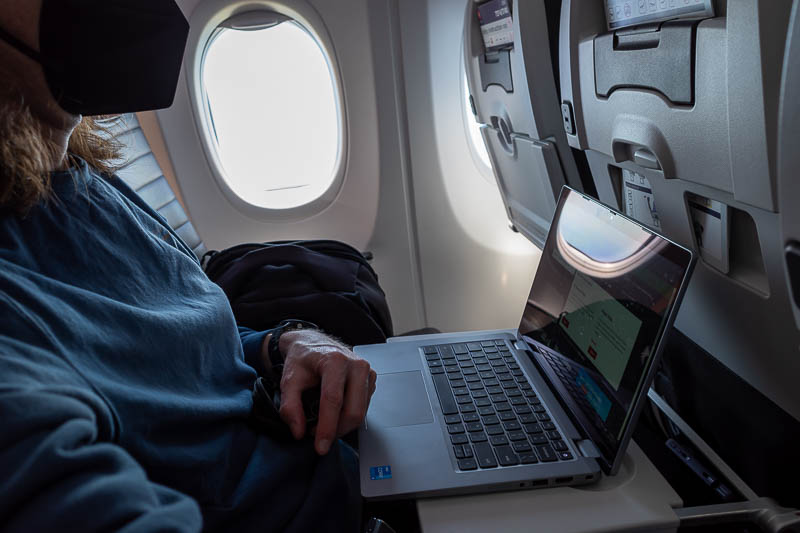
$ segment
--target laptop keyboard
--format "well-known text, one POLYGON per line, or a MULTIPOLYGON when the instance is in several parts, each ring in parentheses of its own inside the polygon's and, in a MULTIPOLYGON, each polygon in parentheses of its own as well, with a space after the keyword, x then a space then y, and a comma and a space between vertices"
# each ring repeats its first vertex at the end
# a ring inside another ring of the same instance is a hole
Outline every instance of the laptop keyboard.
POLYGON ((459 469, 464 471, 514 466, 573 459, 573 455, 503 339, 486 340, 486 341, 428 346, 422 348, 439 399, 452 448, 459 469))

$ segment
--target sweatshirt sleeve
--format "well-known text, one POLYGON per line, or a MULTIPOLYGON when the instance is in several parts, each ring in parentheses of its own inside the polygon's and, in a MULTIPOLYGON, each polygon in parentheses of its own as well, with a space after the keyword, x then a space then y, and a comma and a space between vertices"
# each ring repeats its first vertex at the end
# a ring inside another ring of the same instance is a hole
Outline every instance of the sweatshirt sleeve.
POLYGON ((245 362, 250 366, 255 369, 259 376, 265 375, 266 370, 263 363, 262 354, 262 346, 266 336, 270 334, 273 330, 257 331, 245 327, 238 326, 239 333, 244 353, 245 362))
POLYGON ((1 386, 0 391, 0 416, 3 426, 0 436, 0 502, 0 529, 11 532, 44 531, 200 532, 203 518, 198 505, 188 496, 150 481, 141 467, 123 448, 99 438, 98 417, 104 418, 109 413, 100 400, 94 400, 84 392, 1 386), (106 415, 97 415, 104 410, 106 415))

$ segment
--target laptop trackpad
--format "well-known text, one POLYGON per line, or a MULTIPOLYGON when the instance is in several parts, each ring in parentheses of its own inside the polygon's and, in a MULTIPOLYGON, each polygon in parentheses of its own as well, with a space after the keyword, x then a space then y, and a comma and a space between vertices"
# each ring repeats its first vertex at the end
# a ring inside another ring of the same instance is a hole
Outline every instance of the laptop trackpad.
POLYGON ((367 422, 368 426, 379 427, 390 427, 405 426, 432 423, 433 419, 431 408, 426 389, 420 371, 411 371, 385 374, 378 374, 376 384, 376 392, 371 400, 367 422))

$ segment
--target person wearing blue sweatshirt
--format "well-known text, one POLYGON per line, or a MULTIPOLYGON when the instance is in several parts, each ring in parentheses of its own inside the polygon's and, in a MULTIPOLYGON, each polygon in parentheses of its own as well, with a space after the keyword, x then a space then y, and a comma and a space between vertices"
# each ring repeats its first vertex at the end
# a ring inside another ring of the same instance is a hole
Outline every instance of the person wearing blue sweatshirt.
POLYGON ((131 58, 139 41, 170 51, 158 36, 179 41, 178 68, 186 22, 171 0, 4 0, 0 5, 0 421, 0 531, 352 531, 358 531, 361 505, 356 452, 337 439, 362 423, 375 387, 375 372, 341 343, 315 330, 286 331, 276 339, 283 362, 281 415, 295 439, 275 439, 250 424, 251 390, 258 375, 271 371, 270 333, 238 328, 223 291, 207 279, 196 258, 166 222, 109 171, 115 147, 95 130, 89 115, 137 110, 170 104, 146 87, 164 82, 171 65, 160 65, 161 58, 131 58), (133 32, 140 27, 148 39, 101 37, 97 43, 106 55, 130 66, 133 90, 113 92, 116 80, 80 46, 80 35, 91 30, 93 11, 114 29, 114 16, 123 16, 133 32), (320 413, 315 435, 307 435, 300 393, 321 385, 320 413), (81 70, 84 59, 93 67, 81 70))

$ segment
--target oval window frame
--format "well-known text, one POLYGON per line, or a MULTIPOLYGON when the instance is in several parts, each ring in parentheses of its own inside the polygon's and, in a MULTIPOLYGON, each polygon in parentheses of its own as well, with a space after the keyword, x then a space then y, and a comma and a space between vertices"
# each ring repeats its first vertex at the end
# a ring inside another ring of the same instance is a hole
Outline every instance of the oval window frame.
POLYGON ((190 101, 200 142, 214 180, 223 195, 236 210, 255 220, 270 222, 284 222, 308 219, 322 212, 335 201, 345 181, 349 148, 346 101, 344 97, 343 80, 333 45, 321 19, 313 7, 303 1, 288 3, 268 1, 241 1, 210 0, 199 5, 191 16, 190 26, 199 30, 190 34, 186 57, 187 67, 186 72, 190 101), (220 31, 225 29, 222 25, 232 17, 255 11, 262 11, 288 18, 309 34, 319 47, 327 62, 337 105, 338 145, 331 183, 322 194, 301 205, 284 208, 264 207, 251 203, 237 193, 228 183, 218 150, 204 86, 202 80, 204 62, 207 51, 220 31))

